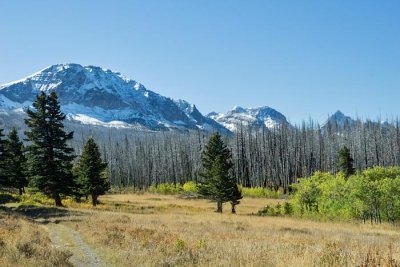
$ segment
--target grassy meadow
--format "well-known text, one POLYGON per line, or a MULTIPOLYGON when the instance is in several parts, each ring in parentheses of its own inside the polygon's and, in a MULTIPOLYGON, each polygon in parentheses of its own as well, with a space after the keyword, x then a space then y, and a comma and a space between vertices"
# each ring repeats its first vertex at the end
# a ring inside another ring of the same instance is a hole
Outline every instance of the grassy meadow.
POLYGON ((55 266, 63 266, 67 267, 72 266, 69 260, 71 256, 71 252, 57 249, 52 243, 45 228, 41 225, 16 215, 12 215, 4 210, 0 210, 0 266, 55 266))
POLYGON ((334 222, 309 220, 293 217, 256 216, 257 212, 267 205, 275 205, 286 201, 281 199, 244 198, 238 207, 236 215, 230 214, 230 205, 224 205, 224 214, 215 214, 215 204, 205 200, 182 198, 176 195, 143 194, 113 194, 100 197, 101 204, 96 208, 92 208, 86 203, 76 203, 69 200, 64 201, 67 208, 55 208, 44 205, 23 205, 13 204, 3 207, 0 217, 0 260, 3 266, 68 266, 80 260, 72 254, 80 252, 83 242, 88 253, 80 258, 96 257, 98 266, 399 266, 400 258, 400 232, 398 227, 387 224, 378 225, 364 224, 357 222, 334 222), (62 230, 64 236, 53 238, 53 229, 62 230), (53 243, 64 239, 67 245, 61 248, 53 243), (79 240, 74 242, 78 234, 79 240))

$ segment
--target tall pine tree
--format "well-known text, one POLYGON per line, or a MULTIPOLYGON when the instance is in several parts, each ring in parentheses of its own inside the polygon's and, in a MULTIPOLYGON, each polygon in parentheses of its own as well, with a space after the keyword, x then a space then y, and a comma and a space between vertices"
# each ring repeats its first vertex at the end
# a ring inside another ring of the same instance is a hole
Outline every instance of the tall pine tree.
POLYGON ((237 205, 237 201, 233 199, 234 193, 233 194, 234 186, 238 186, 233 181, 231 174, 231 170, 233 166, 231 152, 224 143, 220 134, 216 132, 210 139, 203 152, 202 160, 204 171, 200 174, 204 178, 204 182, 199 184, 199 194, 206 198, 216 201, 217 205, 217 212, 222 213, 222 207, 224 202, 233 201, 237 205))
POLYGON ((353 158, 351 156, 350 151, 345 145, 343 148, 339 150, 339 161, 337 165, 338 169, 343 173, 346 178, 347 178, 352 175, 355 174, 355 170, 353 166, 353 162, 354 162, 353 158))
POLYGON ((48 97, 43 91, 33 104, 34 110, 27 110, 28 119, 25 120, 26 125, 31 129, 25 133, 30 144, 27 148, 28 154, 28 165, 30 177, 30 185, 50 197, 54 199, 56 206, 62 206, 61 195, 70 195, 74 187, 74 181, 72 173, 72 161, 74 158, 73 149, 68 146, 67 142, 73 138, 73 132, 65 133, 63 122, 65 116, 61 111, 57 95, 53 91, 48 97))
POLYGON ((28 180, 26 174, 26 158, 24 155, 24 147, 18 136, 17 130, 14 127, 8 135, 8 138, 5 145, 7 157, 6 161, 7 165, 6 166, 8 178, 10 186, 15 188, 19 190, 19 194, 22 195, 23 192, 28 183, 28 180))
POLYGON ((4 138, 3 129, 0 129, 0 189, 3 187, 8 186, 8 178, 6 166, 6 161, 7 157, 6 155, 6 151, 5 144, 6 146, 6 141, 4 138))
POLYGON ((78 163, 75 169, 78 179, 77 183, 79 187, 79 193, 86 196, 91 194, 92 201, 92 205, 96 206, 98 202, 98 196, 106 193, 110 188, 110 183, 109 185, 106 169, 107 171, 107 163, 103 162, 101 156, 99 149, 93 138, 90 138, 86 143, 84 147, 78 163))

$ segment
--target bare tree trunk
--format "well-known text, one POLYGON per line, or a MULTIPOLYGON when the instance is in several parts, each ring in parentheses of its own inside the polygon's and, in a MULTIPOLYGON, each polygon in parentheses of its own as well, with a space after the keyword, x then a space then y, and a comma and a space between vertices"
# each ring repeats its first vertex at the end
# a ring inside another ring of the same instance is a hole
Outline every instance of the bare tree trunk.
POLYGON ((224 211, 222 210, 223 206, 222 201, 219 201, 218 199, 217 204, 217 211, 215 212, 220 213, 222 213, 224 211))
POLYGON ((92 206, 95 207, 98 203, 98 199, 97 201, 98 196, 94 194, 91 195, 92 201, 92 206))
POLYGON ((54 201, 55 201, 55 205, 59 207, 62 207, 63 206, 62 203, 60 195, 57 193, 55 193, 53 197, 54 201))
POLYGON ((231 203, 231 210, 232 214, 236 214, 236 204, 231 203))

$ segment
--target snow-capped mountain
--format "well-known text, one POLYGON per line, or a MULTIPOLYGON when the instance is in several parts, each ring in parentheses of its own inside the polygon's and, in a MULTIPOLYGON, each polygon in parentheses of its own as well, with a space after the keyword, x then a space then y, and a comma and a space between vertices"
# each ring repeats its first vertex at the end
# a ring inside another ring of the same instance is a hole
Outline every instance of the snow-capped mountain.
POLYGON ((252 127, 259 128, 265 127, 270 129, 283 124, 289 124, 285 116, 279 112, 272 108, 265 106, 266 107, 250 108, 246 108, 235 106, 234 108, 226 113, 220 113, 212 112, 206 116, 216 121, 231 131, 235 131, 240 124, 247 125, 252 127))
POLYGON ((194 129, 227 131, 224 127, 201 114, 196 107, 182 100, 175 101, 170 98, 160 95, 147 89, 141 84, 131 79, 126 78, 119 73, 93 66, 82 66, 78 64, 60 64, 54 65, 21 80, 0 86, 0 109, 11 111, 20 111, 24 108, 29 107, 41 91, 48 93, 54 90, 59 97, 62 110, 70 120, 74 120, 86 124, 90 124, 117 127, 124 127, 139 126, 154 130, 175 128, 182 129, 194 129))
POLYGON ((345 127, 345 125, 349 126, 349 127, 353 126, 356 121, 352 118, 348 116, 347 116, 339 110, 332 114, 334 115, 329 116, 328 120, 323 124, 323 127, 327 127, 329 125, 341 128, 345 127))

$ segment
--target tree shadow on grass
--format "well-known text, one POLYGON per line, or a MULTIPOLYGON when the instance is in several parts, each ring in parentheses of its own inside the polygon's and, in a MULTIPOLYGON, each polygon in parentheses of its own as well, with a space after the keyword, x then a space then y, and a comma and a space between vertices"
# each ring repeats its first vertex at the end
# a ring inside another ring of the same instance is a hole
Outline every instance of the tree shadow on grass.
MULTIPOLYGON (((63 218, 74 216, 81 216, 84 214, 81 212, 69 210, 65 208, 54 207, 42 206, 26 205, 22 205, 17 207, 11 207, 1 206, 0 209, 7 213, 11 215, 15 215, 24 217, 28 219, 37 221, 45 224, 51 222, 50 219, 54 222, 58 222, 63 218)), ((74 220, 67 220, 70 221, 76 221, 74 220)))
POLYGON ((10 194, 0 194, 0 204, 13 203, 15 203, 19 202, 19 199, 16 197, 10 194))

